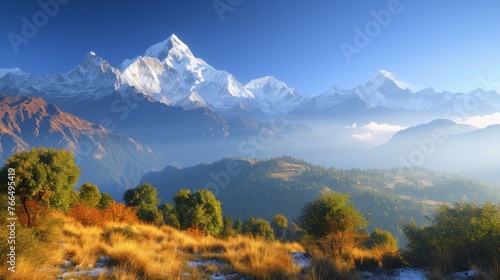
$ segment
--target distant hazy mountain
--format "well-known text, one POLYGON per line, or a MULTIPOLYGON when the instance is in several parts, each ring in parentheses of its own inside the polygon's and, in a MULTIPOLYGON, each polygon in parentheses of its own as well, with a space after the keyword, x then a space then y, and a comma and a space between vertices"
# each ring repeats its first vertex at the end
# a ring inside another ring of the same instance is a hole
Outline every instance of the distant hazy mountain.
POLYGON ((469 125, 458 124, 450 120, 444 119, 439 119, 428 123, 419 125, 402 130, 398 132, 386 143, 372 149, 368 154, 369 160, 369 165, 380 167, 409 166, 429 166, 429 164, 436 163, 437 154, 442 153, 447 140, 452 135, 460 134, 475 130, 476 128, 469 125))
POLYGON ((467 175, 500 183, 500 175, 498 171, 500 170, 500 146, 498 141, 500 138, 500 125, 492 125, 485 128, 458 135, 452 135, 445 144, 443 149, 443 153, 440 159, 443 166, 447 162, 449 170, 455 170, 467 175))
POLYGON ((500 166, 500 148, 498 141, 500 134, 500 125, 493 125, 480 130, 470 125, 458 124, 450 120, 440 119, 429 123, 415 126, 398 132, 386 143, 374 148, 365 156, 365 166, 380 167, 409 166, 418 166, 440 170, 457 172, 484 179, 500 182, 499 172, 493 172, 494 169, 498 170, 500 166))
POLYGON ((500 109, 500 95, 493 91, 486 92, 479 88, 470 93, 461 93, 437 92, 430 88, 414 92, 407 89, 398 81, 389 72, 382 70, 365 84, 346 90, 334 86, 322 94, 310 98, 305 105, 296 109, 309 111, 341 108, 341 104, 351 99, 356 100, 360 100, 369 108, 382 108, 394 110, 408 110, 416 112, 427 111, 452 110, 464 110, 470 106, 474 106, 473 110, 478 114, 483 113, 489 113, 500 109))
POLYGON ((132 139, 109 131, 100 126, 86 121, 64 112, 54 105, 46 103, 42 98, 24 97, 15 97, 0 95, 1 116, 0 129, 0 158, 2 162, 16 152, 39 146, 70 150, 74 153, 76 162, 82 169, 82 174, 80 178, 80 183, 88 181, 98 185, 102 190, 119 197, 126 188, 135 187, 142 175, 147 172, 161 168, 166 164, 176 164, 163 159, 157 155, 148 147, 140 144, 132 139))
POLYGON ((399 144, 401 145, 408 144, 412 145, 415 140, 427 138, 438 138, 438 135, 450 136, 451 135, 460 134, 476 130, 476 128, 470 125, 458 124, 450 120, 446 119, 438 119, 433 121, 426 124, 419 125, 402 130, 396 133, 389 142, 381 146, 388 145, 399 144))

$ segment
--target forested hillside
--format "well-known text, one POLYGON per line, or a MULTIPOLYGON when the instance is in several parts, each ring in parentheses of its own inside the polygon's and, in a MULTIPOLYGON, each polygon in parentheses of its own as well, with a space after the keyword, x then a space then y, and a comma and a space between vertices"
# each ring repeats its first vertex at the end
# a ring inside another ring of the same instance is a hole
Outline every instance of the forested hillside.
POLYGON ((432 171, 419 168, 400 168, 388 170, 376 169, 351 169, 347 170, 318 166, 305 161, 289 157, 281 157, 267 160, 260 160, 233 158, 220 160, 211 164, 202 164, 192 167, 180 169, 168 166, 163 171, 148 173, 142 178, 142 182, 147 182, 158 188, 159 196, 163 202, 169 202, 176 192, 182 189, 196 190, 205 188, 211 190, 222 203, 225 215, 231 215, 236 219, 244 220, 251 216, 264 218, 269 220, 276 214, 282 214, 292 221, 298 216, 303 205, 315 199, 322 191, 330 189, 339 192, 351 194, 351 199, 356 207, 360 209, 371 223, 368 228, 371 232, 376 227, 390 230, 403 243, 401 232, 398 228, 399 222, 415 220, 420 226, 427 222, 424 216, 430 216, 437 205, 441 203, 452 203, 456 201, 500 202, 500 188, 453 174, 432 171))

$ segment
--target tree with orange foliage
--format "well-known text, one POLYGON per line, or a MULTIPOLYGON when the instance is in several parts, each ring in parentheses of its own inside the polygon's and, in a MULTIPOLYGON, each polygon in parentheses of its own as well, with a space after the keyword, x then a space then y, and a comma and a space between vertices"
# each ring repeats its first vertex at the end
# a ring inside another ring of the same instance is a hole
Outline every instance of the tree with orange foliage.
POLYGON ((124 204, 112 202, 106 209, 100 209, 83 204, 79 204, 72 207, 70 212, 70 216, 85 225, 90 225, 101 226, 107 222, 114 222, 135 223, 139 222, 137 217, 136 212, 133 208, 124 206, 124 204))
POLYGON ((121 203, 112 202, 106 209, 102 210, 104 213, 104 218, 108 221, 120 222, 131 223, 138 223, 139 221, 137 217, 136 211, 131 207, 127 207, 125 204, 121 203))
POLYGON ((96 208, 89 206, 85 204, 79 204, 74 206, 73 206, 70 211, 70 216, 80 222, 84 225, 92 225, 101 226, 105 221, 105 219, 102 214, 102 211, 96 208))

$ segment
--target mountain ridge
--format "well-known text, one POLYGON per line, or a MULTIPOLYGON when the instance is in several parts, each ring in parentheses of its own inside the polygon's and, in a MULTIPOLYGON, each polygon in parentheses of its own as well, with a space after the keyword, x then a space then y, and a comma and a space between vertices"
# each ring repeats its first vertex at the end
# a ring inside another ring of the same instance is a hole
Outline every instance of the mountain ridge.
POLYGON ((13 153, 41 146, 68 150, 74 153, 76 163, 82 168, 80 183, 87 181, 98 184, 101 189, 117 197, 126 189, 135 186, 143 174, 152 170, 163 168, 164 165, 177 163, 162 158, 154 153, 149 147, 141 144, 131 138, 110 131, 100 126, 74 116, 63 111, 53 104, 47 103, 40 97, 14 97, 6 95, 0 95, 1 120, 0 125, 0 159, 3 163, 13 153))
POLYGON ((467 93, 435 92, 431 87, 412 93, 388 71, 382 70, 364 84, 345 90, 335 86, 322 93, 314 95, 300 94, 284 83, 268 76, 262 78, 254 79, 245 85, 225 70, 218 70, 193 54, 187 45, 182 42, 174 33, 166 40, 152 45, 143 54, 131 59, 125 59, 118 67, 114 67, 91 51, 87 54, 80 65, 68 73, 37 76, 22 73, 19 69, 0 69, 0 91, 15 95, 30 93, 37 94, 46 98, 57 97, 63 98, 68 96, 81 99, 96 99, 116 91, 127 91, 131 86, 138 92, 149 96, 154 100, 169 106, 181 107, 189 110, 202 107, 207 107, 219 113, 231 112, 231 114, 238 114, 237 108, 245 108, 240 114, 246 114, 244 110, 257 113, 263 113, 270 116, 290 113, 297 110, 312 110, 336 108, 337 99, 360 98, 369 108, 378 107, 420 111, 439 110, 454 104, 463 104, 467 98, 472 98, 489 112, 500 109, 500 96, 497 92, 477 90, 467 93), (256 83, 263 80, 267 83, 256 83))

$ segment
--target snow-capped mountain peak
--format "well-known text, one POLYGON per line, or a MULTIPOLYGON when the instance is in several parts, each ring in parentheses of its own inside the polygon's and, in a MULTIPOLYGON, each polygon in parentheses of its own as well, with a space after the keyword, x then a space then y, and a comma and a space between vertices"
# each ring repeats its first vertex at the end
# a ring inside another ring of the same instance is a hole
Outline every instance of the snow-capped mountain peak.
POLYGON ((126 60, 121 64, 120 68, 124 81, 138 91, 151 97, 156 101, 172 106, 178 106, 188 109, 206 106, 219 111, 229 110, 238 104, 243 100, 254 99, 253 94, 248 90, 228 72, 214 68, 201 59, 194 56, 190 49, 173 33, 169 38, 148 48, 144 55, 131 60, 126 60))
POLYGON ((14 75, 20 75, 25 74, 18 68, 12 68, 8 69, 0 69, 0 78, 10 73, 14 75))
POLYGON ((247 85, 247 86, 256 85, 262 85, 271 83, 274 84, 279 83, 284 85, 284 83, 280 81, 279 81, 273 76, 267 76, 260 78, 251 80, 247 85))
POLYGON ((363 86, 358 86, 355 90, 356 94, 371 107, 384 107, 388 108, 403 107, 407 108, 413 106, 411 100, 411 91, 405 88, 402 83, 396 80, 393 74, 382 69, 378 74, 373 77, 363 86))
POLYGON ((305 97, 297 93, 292 87, 288 87, 284 82, 278 80, 272 76, 268 76, 261 78, 252 80, 244 87, 254 95, 259 106, 265 113, 272 114, 276 112, 279 112, 283 113, 288 112, 296 108, 305 101, 305 97))
POLYGON ((76 68, 80 67, 83 68, 90 68, 99 67, 103 65, 104 64, 109 64, 103 59, 94 52, 92 51, 90 51, 84 58, 80 65, 76 68))
POLYGON ((290 88, 283 82, 278 80, 273 76, 267 76, 260 78, 251 80, 245 87, 250 88, 264 87, 264 86, 276 88, 290 88))
POLYGON ((394 74, 390 72, 385 70, 381 70, 378 74, 373 77, 366 83, 365 87, 369 87, 373 89, 382 87, 389 88, 396 87, 402 90, 406 89, 402 82, 398 81, 394 76, 394 74))
POLYGON ((292 87, 288 87, 284 82, 278 80, 272 76, 266 76, 261 78, 251 80, 245 87, 247 89, 251 91, 257 98, 270 100, 277 99, 289 98, 298 95, 292 87))
POLYGON ((173 34, 165 40, 159 43, 155 44, 148 48, 144 54, 145 57, 150 57, 157 58, 160 60, 164 60, 168 58, 178 61, 187 56, 187 57, 194 58, 192 53, 188 46, 181 41, 175 34, 173 34))
POLYGON ((110 74, 114 77, 107 77, 112 79, 112 80, 116 80, 118 75, 119 75, 118 70, 111 66, 107 61, 103 59, 95 53, 91 51, 85 57, 81 63, 74 69, 67 74, 67 78, 71 80, 76 79, 76 81, 81 81, 83 79, 89 82, 93 80, 93 79, 102 80, 102 74, 107 76, 110 74))

